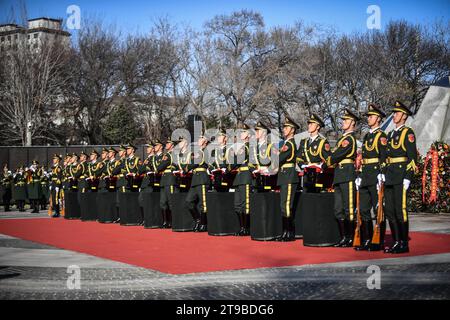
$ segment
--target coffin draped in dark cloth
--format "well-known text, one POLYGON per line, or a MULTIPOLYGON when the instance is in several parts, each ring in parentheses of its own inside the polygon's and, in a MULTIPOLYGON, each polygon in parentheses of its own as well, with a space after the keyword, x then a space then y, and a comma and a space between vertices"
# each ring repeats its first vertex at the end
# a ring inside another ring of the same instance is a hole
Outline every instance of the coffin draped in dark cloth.
POLYGON ((303 227, 303 246, 331 246, 337 243, 340 239, 338 226, 333 211, 334 201, 334 197, 333 193, 303 193, 299 202, 299 211, 302 212, 301 217, 301 223, 303 227))
POLYGON ((66 190, 65 193, 65 214, 64 218, 67 219, 80 219, 81 215, 81 211, 78 196, 78 191, 66 190))
POLYGON ((233 235, 239 231, 240 227, 239 222, 239 218, 234 211, 234 193, 230 192, 208 192, 206 196, 208 212, 207 213, 207 222, 208 234, 214 236, 220 236, 233 235))
POLYGON ((193 231, 194 225, 194 221, 185 203, 186 198, 188 193, 184 192, 181 192, 179 193, 174 193, 169 195, 169 200, 170 206, 172 213, 172 231, 178 232, 193 231))
POLYGON ((117 178, 113 176, 106 176, 100 179, 99 190, 97 196, 97 203, 98 221, 101 223, 111 223, 115 222, 118 218, 118 212, 116 204, 116 186, 117 178))

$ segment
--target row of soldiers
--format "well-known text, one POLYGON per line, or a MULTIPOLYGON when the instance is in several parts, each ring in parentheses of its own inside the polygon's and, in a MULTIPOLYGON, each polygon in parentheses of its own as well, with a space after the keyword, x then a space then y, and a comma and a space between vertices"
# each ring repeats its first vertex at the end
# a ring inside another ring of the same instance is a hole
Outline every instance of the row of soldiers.
POLYGON ((392 110, 395 129, 387 134, 381 130, 380 124, 385 115, 377 105, 370 104, 366 116, 370 131, 365 135, 359 152, 354 128, 362 120, 348 109, 342 117, 342 135, 333 149, 319 131, 326 125, 319 116, 312 114, 308 121, 309 137, 296 144, 294 137, 299 127, 290 117, 286 117, 282 131, 284 139, 280 145, 275 146, 267 142, 268 127, 259 121, 254 130, 257 141, 256 146, 250 146, 251 128, 245 124, 239 128, 241 145, 230 150, 226 131, 220 130, 217 139, 218 145, 211 154, 205 150, 210 142, 207 137, 201 136, 197 142, 197 148, 190 152, 188 140, 162 142, 157 140, 147 145, 145 160, 141 160, 135 155, 136 147, 131 144, 118 148, 104 148, 100 154, 95 150, 88 154, 68 154, 64 160, 64 166, 59 165, 63 157, 54 155, 50 181, 52 208, 55 217, 59 216, 60 190, 64 189, 82 192, 96 192, 102 189, 111 192, 160 192, 160 205, 164 228, 171 228, 171 209, 169 199, 170 194, 187 190, 186 205, 195 222, 194 231, 203 232, 207 230, 207 213, 206 194, 210 188, 211 180, 219 182, 215 190, 222 191, 234 190, 234 209, 240 221, 240 229, 236 236, 249 236, 250 212, 250 195, 258 180, 276 178, 275 184, 279 189, 283 228, 279 241, 293 241, 295 237, 293 216, 294 196, 300 182, 299 171, 311 171, 322 172, 327 168, 334 168, 333 186, 334 192, 334 213, 338 223, 341 238, 335 247, 347 247, 356 246, 353 242, 355 231, 361 234, 361 242, 354 249, 376 251, 384 249, 386 253, 401 253, 409 251, 408 241, 409 221, 406 205, 409 186, 416 170, 417 154, 414 131, 404 124, 411 112, 402 102, 396 101, 392 110), (384 248, 385 218, 376 224, 382 240, 372 244, 374 228, 372 212, 377 212, 384 199, 385 216, 388 221, 394 242, 392 246, 384 248), (270 155, 272 151, 278 158, 278 165, 274 170, 270 155), (189 184, 185 178, 190 175, 189 184), (175 145, 180 152, 175 153, 175 145))
POLYGON ((44 167, 39 165, 38 161, 33 161, 29 167, 21 166, 19 167, 13 172, 9 170, 6 164, 4 166, 0 181, 0 187, 2 202, 4 205, 6 211, 10 211, 11 203, 14 202, 19 212, 25 212, 25 205, 28 200, 33 213, 37 213, 41 210, 47 210, 47 205, 49 197, 49 187, 50 175, 46 171, 44 167))

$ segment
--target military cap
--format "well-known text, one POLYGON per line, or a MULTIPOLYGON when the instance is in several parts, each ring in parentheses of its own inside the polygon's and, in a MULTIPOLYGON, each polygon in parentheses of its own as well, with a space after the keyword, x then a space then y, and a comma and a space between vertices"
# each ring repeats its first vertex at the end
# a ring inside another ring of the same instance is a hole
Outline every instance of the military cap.
POLYGON ((370 103, 368 107, 368 110, 366 114, 367 116, 374 115, 378 116, 381 118, 387 117, 386 116, 386 114, 381 110, 380 106, 377 105, 373 103, 370 103))
POLYGON ((269 131, 269 129, 263 122, 259 121, 258 121, 255 127, 255 130, 265 130, 269 131))
POLYGON ((78 155, 74 152, 70 155, 73 157, 77 157, 78 159, 78 155))
POLYGON ((107 153, 108 151, 108 149, 104 147, 103 147, 101 152, 103 153, 107 153))
POLYGON ((149 147, 154 147, 154 145, 152 141, 150 141, 144 145, 148 148, 149 147))
POLYGON ((219 128, 218 132, 218 136, 227 136, 226 130, 222 128, 219 128))
POLYGON ((91 152, 91 156, 93 154, 95 154, 98 158, 99 154, 95 149, 91 152))
POLYGON ((311 123, 315 123, 319 125, 320 127, 324 127, 325 125, 322 119, 317 115, 313 113, 310 116, 310 117, 307 122, 308 124, 311 123))
POLYGON ((286 116, 285 121, 283 125, 283 127, 291 127, 297 130, 298 128, 299 130, 299 125, 292 119, 288 116, 286 116))
POLYGON ((154 142, 154 146, 159 145, 163 145, 163 143, 158 139, 157 138, 154 142))
POLYGON ((39 162, 37 160, 33 160, 32 163, 32 165, 39 165, 39 162))
POLYGON ((131 148, 135 150, 137 150, 137 147, 131 143, 130 143, 126 145, 126 149, 130 149, 131 148))
POLYGON ((242 131, 247 131, 251 129, 247 124, 244 123, 240 125, 239 124, 238 129, 240 129, 242 131))
POLYGON ((173 140, 171 139, 167 139, 166 142, 166 144, 175 144, 173 140))
POLYGON ((84 150, 80 152, 80 156, 84 156, 83 155, 87 157, 88 156, 86 152, 84 150))
POLYGON ((119 146, 119 151, 126 151, 127 147, 122 144, 119 146))
POLYGON ((54 159, 62 160, 62 155, 54 154, 53 156, 53 160, 54 159))
POLYGON ((114 147, 110 147, 108 150, 108 152, 112 152, 117 153, 117 151, 114 147))
POLYGON ((352 112, 348 109, 346 107, 344 115, 340 117, 342 118, 340 119, 347 120, 345 119, 355 120, 353 121, 358 122, 360 120, 359 117, 352 112))
POLYGON ((397 100, 394 105, 392 112, 402 112, 408 115, 408 116, 412 115, 412 113, 406 105, 405 105, 401 102, 397 100))

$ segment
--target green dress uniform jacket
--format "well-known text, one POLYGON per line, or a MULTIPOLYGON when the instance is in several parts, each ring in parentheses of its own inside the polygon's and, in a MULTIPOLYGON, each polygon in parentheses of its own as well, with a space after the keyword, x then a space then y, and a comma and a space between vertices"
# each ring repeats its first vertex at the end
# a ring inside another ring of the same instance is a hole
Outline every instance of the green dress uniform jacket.
POLYGON ((357 154, 357 145, 356 140, 352 132, 348 134, 344 134, 338 141, 336 146, 332 152, 327 160, 327 166, 335 165, 334 177, 333 184, 338 184, 346 182, 353 182, 356 178, 356 174, 354 162, 355 162, 357 154))
POLYGON ((298 175, 295 169, 296 158, 297 150, 295 144, 294 138, 284 141, 283 145, 280 149, 279 158, 279 169, 277 183, 278 186, 286 185, 291 184, 297 184, 299 180, 298 179, 298 175))
POLYGON ((42 174, 43 174, 42 169, 38 168, 34 171, 30 169, 28 172, 27 184, 28 198, 31 200, 40 200, 42 196, 41 178, 42 174))
POLYGON ((382 130, 378 128, 372 132, 368 132, 365 136, 363 140, 362 151, 362 163, 361 170, 359 176, 362 180, 361 181, 361 187, 377 185, 378 181, 377 176, 383 172, 385 165, 386 160, 387 138, 386 134, 382 130))
POLYGON ((297 161, 299 165, 310 165, 315 164, 319 165, 322 163, 326 164, 327 159, 330 154, 330 146, 327 140, 321 136, 317 136, 311 143, 311 138, 306 138, 301 140, 298 151, 297 157, 297 161))
POLYGON ((249 143, 245 143, 240 149, 235 152, 233 164, 230 166, 232 170, 237 170, 237 174, 233 182, 233 186, 252 185, 253 183, 252 172, 255 167, 250 161, 250 154, 249 143))
POLYGON ((14 178, 13 199, 16 201, 25 201, 27 198, 26 179, 24 174, 18 173, 14 176, 14 178))
POLYGON ((84 161, 78 164, 76 170, 74 171, 75 175, 74 176, 78 182, 78 188, 80 192, 85 192, 88 186, 86 179, 88 176, 88 163, 84 161))

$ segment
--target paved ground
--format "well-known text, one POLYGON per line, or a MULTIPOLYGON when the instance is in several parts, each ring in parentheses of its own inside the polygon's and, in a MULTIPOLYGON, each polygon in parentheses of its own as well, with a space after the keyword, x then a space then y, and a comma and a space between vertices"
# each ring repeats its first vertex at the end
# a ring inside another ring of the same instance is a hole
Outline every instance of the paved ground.
MULTIPOLYGON (((245 270, 177 275, 170 275, 129 265, 10 237, 5 235, 0 235, 0 299, 181 299, 185 300, 200 299, 385 299, 450 299, 450 254, 443 254, 403 258, 391 256, 387 259, 293 267, 245 270), (68 269, 72 265, 79 266, 80 288, 73 279, 78 270, 68 269), (380 269, 379 278, 368 271, 369 265, 380 269), (379 285, 380 289, 368 289, 368 283, 375 287, 379 285)), ((411 230, 416 231, 424 231, 450 234, 450 215, 432 216, 428 215, 413 215, 411 219, 411 230)), ((0 219, 37 217, 48 218, 45 214, 9 213, 0 212, 0 219)))

